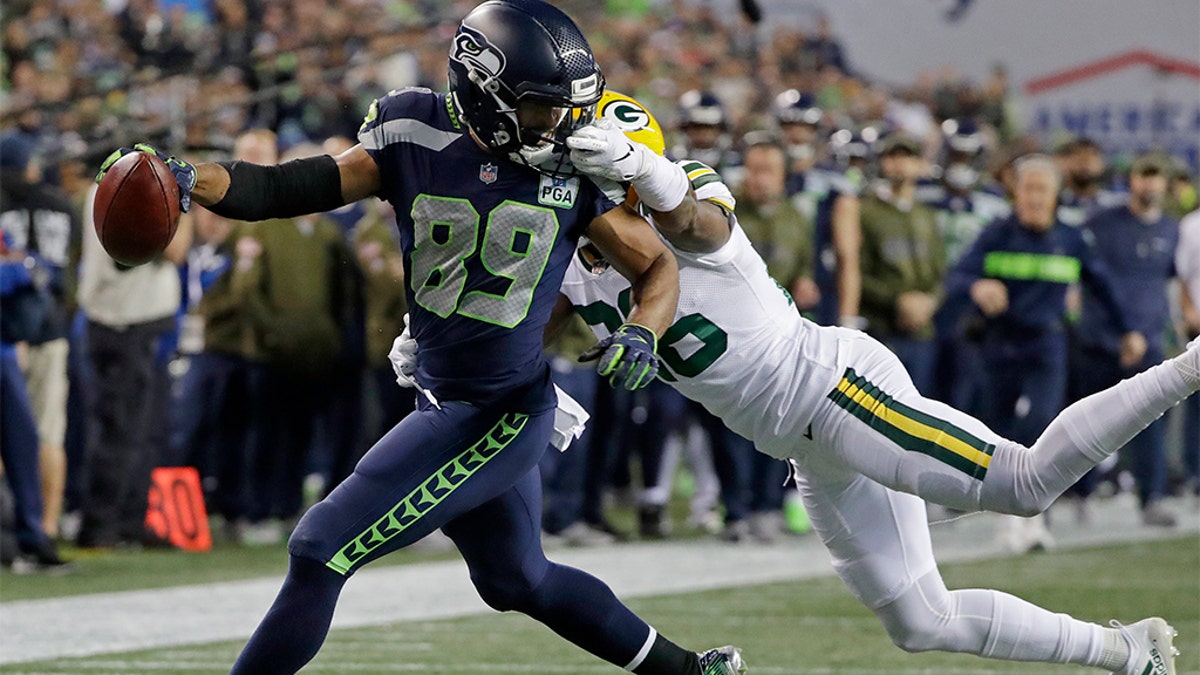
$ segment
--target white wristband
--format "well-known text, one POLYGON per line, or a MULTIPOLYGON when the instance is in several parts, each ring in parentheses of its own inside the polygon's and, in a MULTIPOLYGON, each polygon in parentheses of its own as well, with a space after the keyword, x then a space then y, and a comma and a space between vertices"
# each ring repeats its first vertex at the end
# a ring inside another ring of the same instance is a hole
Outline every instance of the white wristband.
POLYGON ((642 146, 640 149, 643 154, 641 175, 633 179, 632 183, 636 190, 641 201, 652 210, 660 212, 670 212, 681 204, 688 191, 689 183, 686 172, 680 166, 642 146))

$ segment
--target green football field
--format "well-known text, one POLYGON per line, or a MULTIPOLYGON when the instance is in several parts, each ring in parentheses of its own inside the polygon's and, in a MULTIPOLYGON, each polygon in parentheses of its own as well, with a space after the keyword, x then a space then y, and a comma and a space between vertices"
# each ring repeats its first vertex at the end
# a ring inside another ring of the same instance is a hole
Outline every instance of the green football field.
MULTIPOLYGON (((1074 667, 1013 664, 945 654, 908 655, 893 647, 873 616, 855 602, 837 579, 827 578, 631 600, 629 605, 666 635, 695 649, 732 642, 742 647, 752 673, 1044 673, 1097 672, 1074 667)), ((1152 614, 1164 615, 1179 629, 1180 673, 1200 673, 1200 539, 1189 536, 1173 540, 1067 551, 944 566, 943 573, 950 588, 979 586, 1000 588, 1053 609, 1100 623, 1115 618, 1130 622, 1152 614)), ((327 674, 412 673, 620 673, 618 669, 592 659, 524 616, 493 614, 462 619, 400 624, 334 631, 316 660, 303 672, 327 674)), ((243 643, 239 641, 5 666, 2 673, 70 674, 225 673, 243 643)))

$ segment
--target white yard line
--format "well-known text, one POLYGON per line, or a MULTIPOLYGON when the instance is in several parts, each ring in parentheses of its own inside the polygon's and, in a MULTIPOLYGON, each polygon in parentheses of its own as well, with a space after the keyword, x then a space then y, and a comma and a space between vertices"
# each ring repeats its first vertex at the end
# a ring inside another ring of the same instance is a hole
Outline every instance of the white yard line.
MULTIPOLYGON (((270 578, 6 603, 0 605, 0 665, 74 656, 84 656, 248 638, 279 588, 280 578, 270 578)), ((658 595, 831 575, 827 552, 811 535, 770 545, 737 546, 698 541, 633 544, 587 549, 561 549, 550 552, 551 559, 585 569, 608 582, 621 598, 658 595)), ((371 569, 360 572, 345 586, 334 621, 334 629, 474 615, 491 611, 477 598, 461 560, 371 569)), ((1128 500, 1096 500, 1091 527, 1076 527, 1069 508, 1059 509, 1055 534, 1062 549, 1113 543, 1196 535, 1200 530, 1200 516, 1192 499, 1175 503, 1182 515, 1180 526, 1172 529, 1142 527, 1135 507, 1128 500)), ((1000 557, 1006 554, 992 543, 995 516, 981 514, 933 527, 938 558, 942 563, 1000 557)))

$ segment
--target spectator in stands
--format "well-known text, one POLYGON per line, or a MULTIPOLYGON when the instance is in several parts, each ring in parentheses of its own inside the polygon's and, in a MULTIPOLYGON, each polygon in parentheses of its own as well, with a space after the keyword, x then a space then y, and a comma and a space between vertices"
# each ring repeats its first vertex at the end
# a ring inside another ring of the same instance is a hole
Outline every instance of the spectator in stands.
POLYGON ((44 530, 52 538, 58 537, 58 522, 62 512, 67 467, 64 443, 66 426, 68 333, 74 272, 78 258, 78 241, 81 234, 80 214, 63 191, 45 182, 39 159, 34 154, 34 140, 17 131, 0 138, 0 191, 0 223, 10 238, 12 251, 38 258, 40 270, 48 276, 44 284, 45 298, 48 302, 43 320, 36 333, 28 337, 24 368, 29 398, 38 425, 39 453, 44 530))
POLYGON ((17 550, 0 550, 0 562, 6 568, 17 565, 19 553, 29 556, 31 560, 20 559, 20 563, 31 565, 34 570, 67 570, 67 563, 59 557, 56 545, 43 529, 43 508, 39 475, 37 427, 17 359, 17 344, 29 339, 40 331, 49 303, 44 287, 40 289, 34 279, 47 271, 38 267, 36 260, 8 246, 10 238, 6 225, 0 224, 0 352, 0 467, 12 492, 13 521, 6 529, 16 540, 17 550))
POLYGON ((944 248, 933 211, 916 200, 916 182, 924 170, 920 143, 903 135, 893 134, 884 141, 880 154, 881 180, 865 193, 862 200, 860 217, 863 235, 861 255, 862 289, 862 314, 866 321, 866 330, 896 353, 909 371, 918 390, 927 393, 931 392, 935 352, 932 318, 941 300, 943 279, 946 269, 944 248))
POLYGON ((743 160, 744 176, 735 211, 739 222, 756 250, 767 264, 770 275, 789 291, 801 312, 811 311, 820 299, 814 279, 814 236, 812 219, 799 211, 786 194, 786 154, 782 146, 773 136, 760 134, 747 135, 743 160))
POLYGON ((189 365, 180 383, 173 416, 172 443, 178 456, 199 470, 210 512, 221 517, 225 536, 232 541, 240 541, 251 496, 250 474, 261 406, 257 391, 260 372, 253 361, 255 346, 248 319, 245 289, 235 289, 232 283, 236 241, 240 238, 233 223, 197 205, 194 210, 196 244, 188 253, 183 274, 186 311, 178 349, 189 365))
POLYGON ((1055 154, 1063 179, 1063 187, 1059 198, 1058 217, 1063 223, 1072 226, 1082 225, 1085 220, 1101 210, 1124 204, 1125 196, 1106 188, 1107 168, 1103 151, 1100 145, 1090 138, 1081 137, 1060 145, 1055 154))
MULTIPOLYGON (((388 358, 393 339, 403 330, 408 307, 405 289, 405 272, 394 215, 386 202, 379 202, 366 212, 354 227, 352 244, 363 279, 365 349, 366 366, 375 395, 375 428, 365 436, 371 440, 380 438, 416 407, 412 390, 398 386, 388 358)), ((364 418, 372 419, 372 415, 364 414, 364 418)))
POLYGON ((827 16, 821 15, 818 19, 815 33, 804 40, 801 49, 814 66, 815 71, 828 66, 834 68, 846 75, 850 75, 851 71, 846 60, 842 46, 839 40, 834 36, 831 24, 827 16))
MULTIPOLYGON (((1135 330, 1147 338, 1148 348, 1139 360, 1121 358, 1121 331, 1107 314, 1107 299, 1098 298, 1092 287, 1084 287, 1082 316, 1070 359, 1070 399, 1077 400, 1111 386, 1164 360, 1165 352, 1164 338, 1170 318, 1166 289, 1175 275, 1175 256, 1179 235, 1179 222, 1165 215, 1163 209, 1172 167, 1169 158, 1153 153, 1140 155, 1131 165, 1127 204, 1095 213, 1082 226, 1096 257, 1107 267, 1124 319, 1121 323, 1126 330, 1135 330)), ((1167 495, 1166 420, 1159 418, 1128 443, 1139 494, 1143 523, 1155 526, 1174 526, 1177 519, 1160 502, 1167 495)), ((1094 469, 1080 481, 1085 486, 1080 496, 1086 500, 1096 473, 1094 469)))
MULTIPOLYGON (((152 439, 165 435, 168 402, 156 394, 157 380, 166 378, 165 363, 157 358, 160 339, 175 328, 176 314, 181 304, 181 288, 177 266, 183 263, 192 240, 191 216, 183 215, 174 238, 160 258, 132 269, 118 264, 105 253, 92 227, 85 228, 80 271, 79 304, 87 316, 87 336, 90 364, 95 376, 95 399, 91 417, 95 440, 88 455, 85 473, 89 478, 77 544, 84 548, 109 548, 119 544, 141 544, 146 536, 144 524, 151 473, 165 448, 155 446, 152 439)), ((84 222, 92 222, 94 187, 86 204, 84 222)))
MULTIPOLYGON (((937 180, 918 188, 918 199, 934 209, 947 257, 947 267, 953 267, 989 223, 1009 215, 1010 207, 1006 201, 980 189, 983 167, 987 161, 984 130, 969 118, 945 121, 941 127, 944 135, 937 180)), ((964 324, 979 315, 947 302, 940 307, 934 319, 937 342, 937 361, 931 396, 964 411, 979 415, 984 394, 976 330, 967 335, 964 324)))
MULTIPOLYGON (((235 245, 238 257, 232 281, 236 293, 245 293, 248 315, 264 365, 262 396, 264 404, 261 437, 253 470, 254 498, 242 536, 248 544, 276 544, 284 535, 283 530, 299 517, 304 502, 303 485, 307 473, 319 476, 322 484, 313 490, 319 494, 328 483, 332 454, 328 445, 314 444, 317 419, 328 419, 332 404, 331 376, 341 349, 341 310, 354 304, 345 294, 350 286, 344 280, 342 262, 348 255, 341 230, 330 220, 321 216, 304 216, 286 223, 249 224, 235 245)), ((266 165, 278 161, 274 133, 256 129, 239 138, 238 158, 266 165)), ((316 146, 303 145, 288 151, 295 159, 319 152, 316 146)))
MULTIPOLYGON (((1015 212, 1011 217, 988 225, 951 273, 945 285, 949 303, 969 297, 986 319, 982 348, 989 396, 981 419, 999 433, 1018 442, 1032 444, 1062 408, 1066 385, 1067 340, 1063 326, 1068 285, 1080 282, 1093 290, 1120 339, 1121 359, 1133 363, 1143 358, 1146 339, 1131 328, 1101 259, 1088 246, 1080 230, 1066 226, 1055 215, 1060 176, 1052 160, 1042 155, 1033 155, 1016 163, 1015 212)), ((1028 520, 1030 527, 1013 527, 1005 543, 1018 552, 1050 544, 1041 516, 1028 520)))

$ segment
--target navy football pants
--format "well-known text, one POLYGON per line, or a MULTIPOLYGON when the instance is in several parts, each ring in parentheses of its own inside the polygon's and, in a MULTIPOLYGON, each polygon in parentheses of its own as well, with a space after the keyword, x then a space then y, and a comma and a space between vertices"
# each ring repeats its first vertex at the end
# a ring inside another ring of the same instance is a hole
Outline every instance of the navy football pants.
MULTIPOLYGON (((1070 361, 1071 372, 1069 393, 1072 402, 1113 386, 1124 379, 1160 363, 1164 358, 1164 353, 1152 346, 1138 365, 1131 369, 1121 369, 1117 355, 1089 348, 1080 344, 1073 344, 1070 361)), ((1130 464, 1137 483, 1139 500, 1142 506, 1168 495, 1168 465, 1166 447, 1167 418, 1163 417, 1156 420, 1128 442, 1126 447, 1132 460, 1130 464)), ((1072 491, 1082 497, 1088 497, 1100 483, 1101 475, 1094 469, 1080 479, 1072 491)))
POLYGON ((291 568, 278 597, 233 668, 233 673, 294 673, 315 655, 326 634, 340 590, 347 577, 372 560, 414 542, 440 527, 455 543, 469 566, 471 578, 482 598, 494 609, 522 611, 582 648, 619 666, 632 662, 652 636, 650 627, 622 605, 604 583, 578 570, 549 562, 541 549, 541 494, 537 463, 549 444, 555 411, 527 414, 482 410, 464 403, 446 402, 438 409, 423 401, 421 407, 384 436, 361 460, 353 474, 304 515, 290 540, 291 568))
POLYGON ((0 353, 0 453, 8 482, 14 496, 16 520, 14 533, 23 550, 32 550, 46 541, 43 527, 43 507, 38 459, 39 445, 35 420, 22 375, 13 348, 5 346, 0 353))
POLYGON ((1066 334, 1060 331, 1047 333, 1024 340, 989 339, 983 346, 984 365, 987 379, 986 396, 981 418, 994 432, 1027 446, 1032 445, 1063 408, 1066 389, 1067 367, 1066 334))

